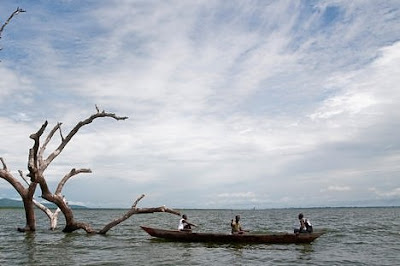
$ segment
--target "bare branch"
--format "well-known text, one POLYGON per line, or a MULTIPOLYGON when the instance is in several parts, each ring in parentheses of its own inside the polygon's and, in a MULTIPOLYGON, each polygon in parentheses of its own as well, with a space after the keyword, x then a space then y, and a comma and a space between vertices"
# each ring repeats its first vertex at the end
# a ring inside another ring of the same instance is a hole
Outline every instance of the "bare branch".
MULTIPOLYGON (((58 216, 61 211, 62 210, 58 207, 53 213, 50 208, 49 208, 37 201, 33 199, 33 201, 34 205, 44 212, 48 217, 50 221, 50 229, 53 230, 57 227, 58 220, 58 216)), ((63 199, 66 204, 65 198, 63 198, 63 199)))
POLYGON ((50 219, 53 214, 50 209, 45 206, 39 202, 34 199, 33 200, 34 205, 44 212, 50 219))
POLYGON ((136 208, 137 205, 139 201, 145 197, 145 196, 143 193, 134 203, 131 208, 136 208))
POLYGON ((0 160, 3 166, 3 170, 8 171, 7 166, 3 158, 1 157, 0 156, 0 160))
POLYGON ((30 138, 34 140, 34 144, 32 148, 29 151, 29 157, 28 166, 29 172, 28 176, 30 177, 32 182, 36 182, 37 177, 39 169, 38 168, 38 154, 40 138, 48 124, 48 121, 45 121, 45 122, 41 127, 36 133, 30 135, 30 138))
POLYGON ((0 160, 4 168, 0 169, 0 178, 4 179, 5 180, 11 184, 21 196, 22 197, 26 194, 26 190, 24 186, 9 172, 4 159, 1 157, 0 156, 0 160))
POLYGON ((19 173, 21 177, 27 184, 29 186, 30 183, 28 182, 27 178, 26 178, 21 170, 18 170, 19 173))
POLYGON ((112 221, 106 225, 105 225, 103 229, 98 232, 100 234, 106 234, 110 229, 124 221, 131 217, 132 215, 137 214, 151 213, 158 212, 165 212, 177 215, 181 214, 177 211, 167 208, 164 206, 153 208, 136 208, 137 203, 146 195, 143 194, 135 201, 130 210, 120 217, 112 221))
POLYGON ((58 125, 59 123, 59 131, 61 140, 64 141, 64 137, 62 133, 61 127, 62 123, 59 122, 58 125))
POLYGON ((93 172, 89 169, 80 169, 76 170, 74 167, 69 173, 65 175, 61 181, 59 183, 55 192, 56 196, 57 195, 61 194, 62 189, 66 182, 72 177, 78 174, 83 173, 89 173, 93 172))
POLYGON ((1 27, 0 30, 0 38, 1 40, 1 35, 4 29, 10 22, 14 16, 20 13, 26 12, 26 11, 18 7, 10 16, 1 27))
POLYGON ((48 144, 54 135, 57 130, 58 129, 59 129, 62 123, 58 122, 49 133, 40 149, 39 154, 39 158, 41 161, 42 164, 43 162, 43 157, 44 151, 45 151, 48 144))
MULTIPOLYGON (((28 193, 27 197, 32 197, 33 199, 34 192, 35 194, 36 184, 32 182, 29 182, 27 178, 25 176, 21 170, 18 170, 19 173, 21 177, 26 183, 28 186, 27 193, 28 193)), ((36 203, 34 202, 33 202, 34 204, 36 203)))
POLYGON ((77 123, 77 124, 70 132, 56 149, 56 150, 51 153, 47 158, 44 163, 42 170, 45 170, 50 163, 59 155, 72 138, 79 130, 80 128, 93 122, 95 119, 103 117, 108 117, 112 118, 116 120, 125 120, 129 118, 127 117, 120 117, 113 113, 107 113, 104 111, 92 115, 86 119, 77 123))
POLYGON ((61 211, 60 207, 59 209, 58 207, 54 213, 54 214, 57 218, 58 215, 61 211))
MULTIPOLYGON (((5 24, 1 25, 0 30, 0 39, 2 38, 2 34, 6 26, 7 25, 8 25, 13 17, 18 14, 23 12, 27 12, 26 11, 18 7, 10 16, 4 23, 5 24)), ((2 50, 1 46, 0 48, 0 52, 2 50)), ((0 61, 1 63, 1 59, 0 61)))

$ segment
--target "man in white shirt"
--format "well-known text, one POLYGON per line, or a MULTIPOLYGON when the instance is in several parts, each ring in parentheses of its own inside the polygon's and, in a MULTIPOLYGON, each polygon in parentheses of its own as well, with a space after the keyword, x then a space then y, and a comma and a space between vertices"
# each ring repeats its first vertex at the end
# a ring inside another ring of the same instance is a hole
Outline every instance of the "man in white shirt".
POLYGON ((178 230, 183 231, 191 231, 191 227, 194 226, 198 226, 194 224, 187 221, 187 217, 184 213, 182 216, 182 217, 179 222, 178 229, 178 230))

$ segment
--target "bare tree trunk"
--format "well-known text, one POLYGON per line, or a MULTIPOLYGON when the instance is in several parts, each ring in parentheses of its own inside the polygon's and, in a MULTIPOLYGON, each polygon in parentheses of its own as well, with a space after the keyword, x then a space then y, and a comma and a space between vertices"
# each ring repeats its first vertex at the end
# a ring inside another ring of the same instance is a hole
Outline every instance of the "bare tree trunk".
POLYGON ((22 197, 25 211, 27 225, 23 228, 18 228, 18 231, 24 232, 27 231, 35 231, 36 229, 36 221, 35 217, 33 200, 31 198, 27 197, 22 197))
MULTIPOLYGON (((48 217, 50 221, 50 230, 54 230, 57 226, 58 220, 58 214, 60 213, 61 209, 59 208, 56 209, 54 213, 47 207, 34 199, 32 200, 34 205, 45 213, 48 217)), ((21 177, 28 185, 29 187, 30 183, 24 175, 22 171, 20 170, 18 171, 21 177)), ((64 200, 65 202, 65 197, 64 200)))
POLYGON ((34 192, 36 188, 37 184, 33 183, 26 188, 10 173, 5 162, 3 158, 0 157, 0 160, 3 166, 0 170, 0 178, 4 179, 8 182, 14 187, 21 197, 25 209, 26 223, 25 227, 17 229, 20 231, 36 231, 36 225, 35 218, 33 201, 32 200, 34 192))

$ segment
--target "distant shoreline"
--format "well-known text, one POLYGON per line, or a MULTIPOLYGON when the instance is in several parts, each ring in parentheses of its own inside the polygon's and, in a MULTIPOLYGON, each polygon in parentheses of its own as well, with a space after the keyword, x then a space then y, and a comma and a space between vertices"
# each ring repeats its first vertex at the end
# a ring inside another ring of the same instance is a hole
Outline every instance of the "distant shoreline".
MULTIPOLYGON (((343 204, 343 206, 321 206, 299 207, 281 207, 259 208, 255 207, 251 208, 188 208, 190 207, 184 208, 172 207, 173 209, 180 210, 246 210, 255 211, 259 210, 290 209, 325 209, 330 208, 334 209, 341 208, 399 208, 400 205, 396 204, 388 204, 386 205, 382 204, 378 205, 374 205, 358 204, 350 205, 343 204)), ((21 200, 15 200, 7 198, 0 198, 0 209, 24 209, 23 204, 21 200)), ((131 208, 129 207, 89 207, 81 205, 71 204, 70 207, 75 210, 79 209, 88 210, 126 210, 131 208)), ((50 203, 42 203, 47 207, 51 209, 55 209, 58 207, 54 204, 50 203)))
MULTIPOLYGON (((17 209, 21 208, 22 209, 24 208, 23 203, 21 200, 15 200, 7 198, 1 198, 0 201, 0 208, 2 209, 6 208, 11 209, 9 208, 17 209)), ((73 209, 87 209, 87 207, 85 206, 70 204, 72 205, 68 205, 73 209)), ((41 203, 45 206, 51 209, 55 209, 58 207, 54 204, 50 203, 41 203)))

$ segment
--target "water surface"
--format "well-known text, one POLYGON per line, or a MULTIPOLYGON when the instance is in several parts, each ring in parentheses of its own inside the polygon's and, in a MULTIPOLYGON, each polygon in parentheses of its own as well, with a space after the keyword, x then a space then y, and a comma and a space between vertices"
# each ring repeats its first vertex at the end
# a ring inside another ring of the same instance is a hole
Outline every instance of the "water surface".
MULTIPOLYGON (((176 229, 180 217, 166 213, 145 214, 135 215, 110 231, 106 236, 96 235, 88 235, 83 231, 66 234, 61 232, 64 224, 62 215, 59 224, 59 228, 53 232, 48 230, 49 223, 46 217, 37 211, 37 231, 33 233, 18 233, 15 228, 25 225, 23 209, 0 209, 0 265, 229 265, 398 265, 400 258, 400 208, 317 208, 311 209, 232 210, 184 210, 190 220, 199 225, 196 231, 219 232, 229 232, 231 219, 237 214, 241 214, 243 227, 255 232, 271 232, 284 231, 291 232, 298 213, 302 212, 313 222, 314 228, 324 229, 328 232, 311 244, 267 245, 263 244, 241 245, 202 243, 181 243, 162 241, 152 238, 139 228, 140 224, 154 227, 176 229)), ((77 219, 91 223, 96 229, 100 229, 104 224, 122 214, 124 210, 76 210, 75 215, 77 219)))

